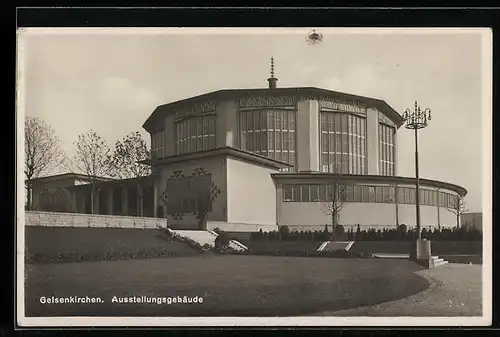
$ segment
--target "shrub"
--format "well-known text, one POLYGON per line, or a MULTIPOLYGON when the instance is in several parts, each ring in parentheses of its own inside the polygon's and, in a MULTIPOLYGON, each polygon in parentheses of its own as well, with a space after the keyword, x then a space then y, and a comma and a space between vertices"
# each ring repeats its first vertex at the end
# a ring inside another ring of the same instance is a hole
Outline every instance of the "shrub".
POLYGON ((220 232, 216 238, 215 241, 215 248, 220 249, 224 249, 228 247, 230 242, 229 236, 224 232, 220 232))
POLYGON ((404 224, 400 224, 397 229, 398 231, 398 232, 402 233, 406 233, 407 231, 407 226, 404 224))
POLYGON ((337 224, 335 227, 335 232, 337 237, 341 237, 344 233, 344 229, 343 225, 337 224))
POLYGON ((290 233, 289 227, 285 225, 279 227, 279 233, 281 238, 283 239, 288 237, 290 233))
MULTIPOLYGON (((346 234, 343 226, 338 224, 335 228, 335 233, 337 238, 346 237, 350 240, 359 241, 390 241, 413 240, 417 238, 416 228, 408 229, 406 225, 402 224, 397 227, 378 229, 373 228, 361 230, 360 225, 357 226, 356 230, 350 229, 346 234)), ((251 241, 275 241, 279 238, 283 241, 326 241, 330 239, 327 224, 323 231, 315 231, 314 233, 310 231, 290 231, 286 225, 280 227, 279 232, 274 231, 268 232, 260 231, 251 236, 251 241)), ((423 226, 422 236, 432 241, 482 241, 482 232, 476 229, 458 228, 428 229, 423 226)))

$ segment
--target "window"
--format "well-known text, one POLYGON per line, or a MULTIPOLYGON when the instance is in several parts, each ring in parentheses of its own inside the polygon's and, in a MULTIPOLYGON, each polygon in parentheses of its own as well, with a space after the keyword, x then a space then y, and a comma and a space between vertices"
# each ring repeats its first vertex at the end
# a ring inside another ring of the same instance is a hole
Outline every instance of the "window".
POLYGON ((165 156, 166 155, 165 150, 165 131, 164 130, 156 132, 155 132, 151 134, 151 155, 157 158, 161 158, 165 156))
POLYGON ((311 185, 310 188, 310 201, 319 201, 319 186, 317 185, 311 185))
POLYGON ((380 162, 379 160, 380 168, 380 174, 390 176, 394 175, 394 169, 395 165, 394 160, 394 153, 395 149, 394 138, 395 128, 388 126, 384 124, 379 124, 379 154, 380 162))
POLYGON ((369 199, 369 187, 367 186, 362 186, 362 202, 370 202, 369 199))
POLYGON ((306 202, 310 201, 310 194, 309 185, 301 185, 302 195, 301 201, 305 201, 306 202))
POLYGON ((293 200, 296 202, 300 202, 302 201, 301 194, 301 186, 299 185, 294 185, 293 188, 293 200))
POLYGON ((327 199, 326 185, 319 185, 319 200, 322 201, 326 201, 327 199))
POLYGON ((362 187, 360 186, 354 186, 354 202, 362 202, 362 187))
POLYGON ((375 186, 375 202, 380 203, 384 202, 383 201, 383 188, 380 186, 375 186))
POLYGON ((404 188, 404 202, 405 204, 409 204, 410 202, 410 189, 408 188, 404 188))
POLYGON ((291 185, 283 185, 283 200, 288 202, 293 201, 293 186, 291 185))
POLYGON ((349 202, 353 202, 354 200, 354 186, 352 185, 348 185, 345 187, 346 201, 349 202))
POLYGON ((338 112, 320 112, 320 152, 321 168, 323 172, 328 172, 346 174, 365 174, 364 159, 365 161, 365 132, 363 128, 365 127, 364 118, 346 113, 338 112))
MULTIPOLYGON (((330 202, 333 198, 335 192, 338 193, 338 198, 347 203, 355 202, 376 203, 395 203, 396 193, 396 186, 373 186, 367 185, 339 184, 336 192, 335 185, 319 184, 301 184, 296 185, 284 184, 282 187, 283 201, 288 202, 330 202)), ((406 187, 398 187, 399 204, 415 204, 415 189, 406 187)), ((445 202, 451 204, 456 196, 449 194, 443 195, 445 202)), ((425 190, 420 190, 429 195, 428 200, 434 191, 425 190)))
MULTIPOLYGON (((175 125, 177 154, 181 154, 205 151, 215 148, 215 115, 207 115, 198 117, 179 120, 175 125)), ((164 140, 164 135, 162 137, 164 140)))
POLYGON ((434 206, 438 206, 438 192, 436 191, 432 191, 432 205, 434 206))
POLYGON ((413 189, 408 189, 409 191, 410 200, 409 201, 410 204, 415 204, 416 202, 416 189, 415 189, 411 188, 413 189))
POLYGON ((376 202, 375 195, 375 188, 374 186, 370 186, 368 187, 369 191, 369 202, 372 203, 376 202))
MULTIPOLYGON (((239 122, 240 128, 239 133, 240 137, 239 145, 240 149, 257 154, 288 163, 295 166, 295 111, 272 109, 266 109, 264 110, 239 111, 239 122)), ((282 170, 291 170, 287 168, 282 170)))

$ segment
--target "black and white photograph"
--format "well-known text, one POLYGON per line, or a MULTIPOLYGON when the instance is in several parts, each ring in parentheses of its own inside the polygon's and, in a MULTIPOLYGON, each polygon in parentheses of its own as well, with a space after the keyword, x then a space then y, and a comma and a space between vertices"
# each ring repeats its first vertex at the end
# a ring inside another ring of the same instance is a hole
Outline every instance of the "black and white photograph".
POLYGON ((491 324, 492 262, 491 177, 492 73, 492 32, 485 28, 303 28, 23 28, 17 32, 17 323, 22 326, 474 326, 491 324))

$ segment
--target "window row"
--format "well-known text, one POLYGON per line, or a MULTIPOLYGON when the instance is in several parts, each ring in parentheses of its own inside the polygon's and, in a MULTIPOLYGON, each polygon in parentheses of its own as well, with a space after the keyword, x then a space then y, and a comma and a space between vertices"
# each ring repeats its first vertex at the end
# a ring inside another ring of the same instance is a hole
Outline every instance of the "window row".
POLYGON ((243 132, 240 139, 241 143, 241 149, 251 152, 259 154, 263 152, 286 152, 290 151, 294 153, 296 144, 295 133, 293 130, 275 131, 268 131, 255 130, 251 131, 243 132))
POLYGON ((379 165, 379 169, 380 175, 384 175, 393 176, 395 173, 395 150, 394 137, 395 129, 392 127, 383 124, 379 124, 379 159, 380 157, 379 165))
POLYGON ((293 165, 295 165, 296 139, 296 134, 295 130, 296 124, 296 115, 294 110, 271 110, 261 110, 239 111, 239 124, 240 128, 239 141, 239 145, 241 149, 293 165))
POLYGON ((394 186, 379 186, 357 185, 341 185, 343 184, 331 185, 318 184, 316 185, 297 184, 295 185, 283 185, 283 201, 290 202, 326 202, 336 200, 340 200, 346 202, 366 202, 391 203, 395 202, 395 190, 394 186))
MULTIPOLYGON (((284 202, 330 202, 336 200, 340 200, 344 202, 389 203, 396 203, 396 190, 395 186, 348 185, 302 184, 296 184, 292 185, 283 185, 282 189, 284 202)), ((416 188, 398 187, 397 200, 399 204, 415 204, 416 188)), ((420 201, 421 205, 438 206, 438 192, 432 190, 420 189, 420 201)), ((439 207, 454 208, 457 198, 455 195, 443 192, 439 192, 439 207)))
POLYGON ((347 113, 333 112, 320 112, 320 131, 325 132, 342 133, 351 134, 363 137, 366 137, 366 119, 352 114, 347 113))
POLYGON ((326 172, 349 174, 366 174, 366 120, 365 118, 345 113, 322 112, 320 119, 321 141, 320 145, 321 159, 321 171, 326 172))
POLYGON ((365 137, 349 134, 322 132, 321 135, 321 153, 340 154, 340 153, 360 155, 365 156, 366 146, 366 142, 365 137))
POLYGON ((198 117, 179 121, 175 124, 176 132, 176 142, 177 154, 181 154, 197 152, 210 150, 216 148, 216 120, 214 115, 210 115, 208 116, 198 117))
POLYGON ((296 115, 295 110, 271 109, 262 109, 257 110, 240 111, 239 116, 240 130, 244 131, 251 130, 295 130, 296 122, 296 115))
POLYGON ((165 132, 163 129, 162 131, 156 132, 151 134, 151 152, 152 156, 157 158, 161 158, 165 156, 165 144, 166 140, 165 136, 165 132))
POLYGON ((322 153, 321 158, 321 172, 339 173, 360 174, 366 174, 366 157, 361 155, 345 154, 326 154, 322 153))

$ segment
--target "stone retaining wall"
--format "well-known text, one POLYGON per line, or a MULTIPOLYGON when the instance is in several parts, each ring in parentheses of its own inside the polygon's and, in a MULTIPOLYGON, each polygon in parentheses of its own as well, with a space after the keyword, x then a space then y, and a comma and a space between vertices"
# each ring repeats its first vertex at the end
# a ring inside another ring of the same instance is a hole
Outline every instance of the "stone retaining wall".
POLYGON ((167 223, 166 219, 162 218, 136 217, 109 215, 95 215, 75 213, 40 212, 39 212, 29 212, 25 212, 25 226, 52 227, 63 227, 96 228, 133 228, 154 229, 160 227, 166 227, 167 223))

